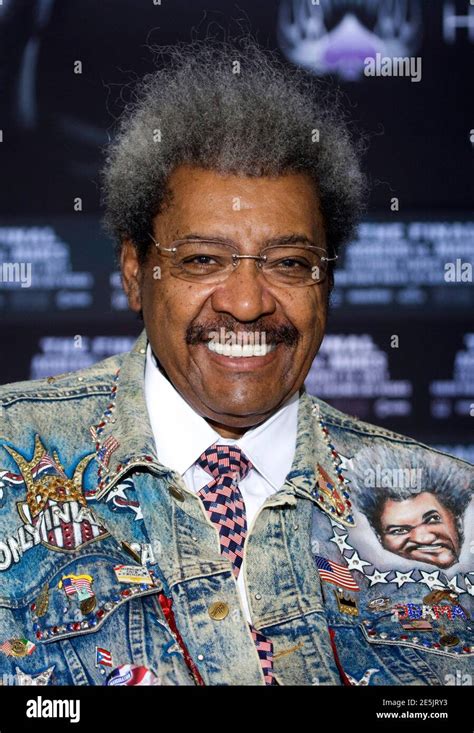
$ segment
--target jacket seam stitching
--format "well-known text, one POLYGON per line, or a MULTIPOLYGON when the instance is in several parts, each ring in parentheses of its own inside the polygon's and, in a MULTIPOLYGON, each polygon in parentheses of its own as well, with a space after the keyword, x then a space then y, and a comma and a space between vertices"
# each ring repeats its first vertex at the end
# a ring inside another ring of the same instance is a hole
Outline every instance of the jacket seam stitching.
POLYGON ((90 391, 86 388, 87 391, 72 391, 74 392, 64 394, 60 393, 53 395, 49 394, 43 395, 41 393, 35 394, 28 394, 18 395, 10 399, 0 400, 0 405, 5 408, 7 408, 17 403, 26 401, 35 402, 62 401, 72 399, 80 399, 98 395, 101 396, 108 393, 110 390, 110 386, 104 386, 103 390, 95 387, 90 391))

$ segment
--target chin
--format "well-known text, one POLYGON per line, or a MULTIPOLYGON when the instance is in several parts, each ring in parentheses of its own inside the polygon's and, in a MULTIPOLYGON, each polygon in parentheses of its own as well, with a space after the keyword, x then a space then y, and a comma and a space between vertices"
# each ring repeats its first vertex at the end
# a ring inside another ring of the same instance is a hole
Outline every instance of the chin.
POLYGON ((412 556, 412 560, 413 560, 435 566, 444 569, 451 567, 457 560, 456 556, 449 551, 438 556, 429 555, 412 556))
POLYGON ((235 386, 220 392, 218 395, 211 391, 200 398, 201 403, 218 415, 223 415, 234 416, 239 418, 247 415, 262 414, 275 409, 281 402, 284 398, 284 394, 280 393, 276 394, 262 386, 258 391, 252 390, 248 393, 240 388, 242 385, 236 384, 235 386))
POLYGON ((445 556, 441 556, 436 564, 441 568, 448 568, 450 567, 458 561, 457 557, 451 553, 447 553, 445 556))
POLYGON ((250 410, 248 405, 242 406, 240 410, 237 406, 227 404, 221 408, 217 405, 210 414, 203 415, 204 417, 213 421, 221 423, 226 426, 239 428, 248 427, 252 427, 265 418, 268 413, 275 409, 272 406, 260 408, 259 406, 253 406, 250 410))
POLYGON ((203 416, 208 419, 228 425, 230 427, 251 427, 270 413, 277 409, 279 402, 272 401, 271 403, 258 401, 227 399, 223 399, 216 403, 215 399, 204 400, 203 403, 207 409, 203 416))

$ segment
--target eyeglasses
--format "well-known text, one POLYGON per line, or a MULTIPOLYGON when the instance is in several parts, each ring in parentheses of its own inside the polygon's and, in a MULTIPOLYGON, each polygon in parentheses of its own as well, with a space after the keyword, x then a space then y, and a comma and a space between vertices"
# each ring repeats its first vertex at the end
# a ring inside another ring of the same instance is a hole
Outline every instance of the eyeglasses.
POLYGON ((253 259, 267 281, 272 284, 279 285, 306 286, 319 284, 324 280, 327 274, 329 262, 337 260, 337 255, 328 258, 324 249, 315 246, 291 245, 272 245, 263 249, 259 255, 242 255, 234 245, 210 240, 181 240, 173 242, 170 247, 163 247, 150 235, 160 253, 166 253, 170 255, 172 265, 170 273, 181 279, 209 284, 217 284, 228 278, 237 268, 242 259, 253 259))

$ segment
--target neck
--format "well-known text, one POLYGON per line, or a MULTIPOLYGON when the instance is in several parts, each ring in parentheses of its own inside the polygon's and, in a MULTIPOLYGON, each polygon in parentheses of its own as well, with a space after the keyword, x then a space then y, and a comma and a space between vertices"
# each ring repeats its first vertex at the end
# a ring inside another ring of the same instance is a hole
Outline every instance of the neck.
POLYGON ((238 439, 250 429, 249 427, 243 428, 231 428, 209 419, 205 418, 208 423, 221 437, 225 438, 238 439))

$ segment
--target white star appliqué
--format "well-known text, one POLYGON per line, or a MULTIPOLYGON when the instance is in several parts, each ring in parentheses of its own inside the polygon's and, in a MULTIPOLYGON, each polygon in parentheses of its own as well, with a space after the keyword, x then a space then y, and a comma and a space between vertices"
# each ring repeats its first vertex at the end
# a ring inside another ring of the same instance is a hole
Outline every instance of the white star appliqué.
POLYGON ((353 457, 349 458, 348 458, 344 456, 340 453, 338 453, 339 457, 341 461, 340 466, 343 470, 353 470, 353 457))
POLYGON ((371 563, 361 559, 357 551, 355 550, 351 558, 346 558, 348 565, 348 570, 359 570, 360 572, 364 572, 363 570, 364 566, 370 566, 371 563))
POLYGON ((340 535, 334 534, 330 541, 334 542, 338 547, 342 555, 345 550, 352 550, 353 548, 347 542, 348 533, 340 535))
POLYGON ((105 501, 108 502, 116 498, 120 498, 124 500, 128 500, 128 497, 126 493, 126 488, 128 488, 128 485, 123 483, 119 483, 109 491, 106 497, 105 501))
POLYGON ((406 583, 412 583, 416 582, 412 577, 412 571, 406 573, 402 573, 398 571, 395 571, 396 575, 395 579, 391 581, 397 584, 398 588, 402 587, 406 583))
POLYGON ((467 593, 473 596, 474 596, 474 584, 469 580, 467 573, 464 577, 467 593))
POLYGON ((350 675, 346 675, 352 685, 359 686, 365 686, 369 685, 372 675, 381 670, 374 668, 369 668, 363 675, 360 680, 358 680, 350 675))
POLYGON ((136 507, 132 506, 130 506, 130 509, 135 512, 135 516, 134 521, 136 521, 142 519, 143 519, 142 510, 141 511, 141 506, 136 507))
POLYGON ((420 581, 428 586, 430 590, 437 589, 441 589, 445 587, 443 583, 439 580, 439 576, 440 570, 431 573, 425 572, 427 571, 420 570, 422 577, 420 581))
POLYGON ((15 670, 17 681, 18 686, 44 686, 48 685, 50 678, 55 667, 55 664, 37 675, 30 675, 24 672, 17 666, 15 670))
POLYGON ((454 592, 459 595, 460 594, 465 593, 464 589, 460 588, 457 583, 457 575, 455 575, 452 579, 448 581, 448 587, 454 592))
POLYGON ((130 510, 135 513, 134 521, 143 519, 141 507, 135 500, 132 504, 129 497, 126 493, 127 489, 133 488, 133 484, 129 479, 125 479, 110 490, 106 498, 106 502, 110 502, 117 507, 122 507, 130 510))
POLYGON ((390 582, 386 580, 386 576, 392 571, 381 572, 374 568, 374 572, 370 575, 366 574, 367 579, 370 581, 370 587, 379 583, 386 583, 390 582))

